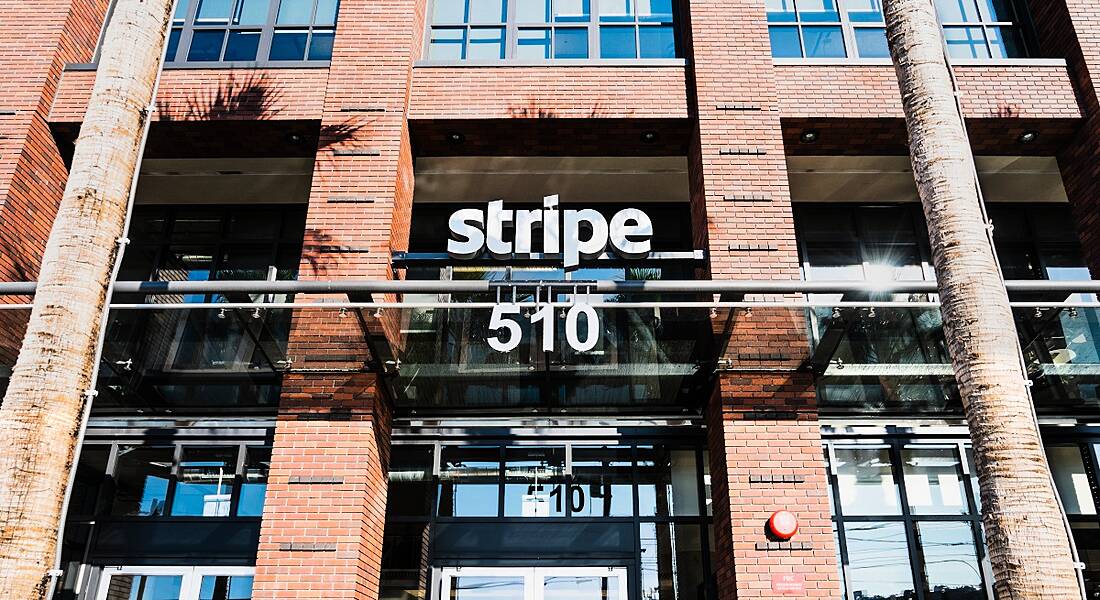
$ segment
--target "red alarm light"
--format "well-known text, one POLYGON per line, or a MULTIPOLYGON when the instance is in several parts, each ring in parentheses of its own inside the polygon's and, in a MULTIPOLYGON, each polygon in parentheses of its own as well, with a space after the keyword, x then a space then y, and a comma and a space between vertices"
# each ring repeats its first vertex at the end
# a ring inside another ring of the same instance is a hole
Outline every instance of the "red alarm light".
POLYGON ((791 539, 798 531, 799 525, 797 517, 791 512, 784 510, 780 510, 773 513, 768 520, 768 528, 770 532, 778 538, 785 541, 791 539))

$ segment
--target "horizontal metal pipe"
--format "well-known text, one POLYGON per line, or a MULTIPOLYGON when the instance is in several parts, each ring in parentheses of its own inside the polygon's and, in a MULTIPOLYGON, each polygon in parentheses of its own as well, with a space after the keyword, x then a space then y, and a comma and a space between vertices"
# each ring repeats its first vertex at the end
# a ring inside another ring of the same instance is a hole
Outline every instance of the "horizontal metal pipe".
MULTIPOLYGON (((752 280, 577 281, 519 281, 515 282, 452 280, 342 280, 242 281, 176 281, 158 282, 118 281, 113 289, 118 293, 139 293, 149 295, 220 294, 242 293, 255 294, 427 294, 508 292, 513 289, 528 291, 539 287, 564 292, 576 289, 595 294, 657 294, 680 293, 715 294, 806 294, 841 293, 887 294, 896 293, 937 293, 936 281, 881 282, 849 281, 752 280)), ((1006 281, 1006 288, 1011 292, 1100 293, 1100 280, 1065 281, 1027 280, 1006 281)), ((32 295, 37 284, 33 282, 0 282, 0 295, 32 295)))

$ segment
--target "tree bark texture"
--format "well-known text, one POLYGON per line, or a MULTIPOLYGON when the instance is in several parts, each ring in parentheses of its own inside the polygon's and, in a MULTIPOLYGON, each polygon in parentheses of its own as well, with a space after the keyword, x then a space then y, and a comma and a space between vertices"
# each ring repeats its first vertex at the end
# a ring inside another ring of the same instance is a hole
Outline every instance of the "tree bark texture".
POLYGON ((58 548, 56 543, 63 502, 85 410, 86 392, 94 387, 92 376, 100 329, 105 313, 106 295, 125 222, 131 186, 136 173, 147 110, 151 104, 173 4, 172 0, 118 0, 103 44, 92 96, 82 125, 64 195, 44 253, 34 304, 25 337, 0 412, 0 599, 44 599, 58 548))
POLYGON ((1012 312, 990 242, 980 203, 972 153, 956 103, 949 68, 944 55, 940 28, 932 0, 885 0, 884 4, 888 39, 903 102, 913 170, 927 222, 940 295, 946 340, 973 442, 983 509, 983 524, 997 592, 1002 600, 1081 598, 1072 558, 1070 542, 1056 498, 1037 425, 1034 420, 1012 312))

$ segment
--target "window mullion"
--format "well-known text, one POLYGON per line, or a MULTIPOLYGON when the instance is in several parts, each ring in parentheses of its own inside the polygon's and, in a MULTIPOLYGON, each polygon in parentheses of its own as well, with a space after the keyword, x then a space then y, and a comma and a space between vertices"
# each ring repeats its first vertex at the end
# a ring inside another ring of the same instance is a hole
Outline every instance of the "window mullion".
POLYGON ((256 59, 258 64, 266 63, 269 59, 271 47, 273 42, 274 28, 281 2, 281 0, 273 0, 269 5, 269 12, 266 20, 261 29, 261 38, 258 46, 256 59))
POLYGON ((589 8, 590 11, 588 29, 588 36, 587 38, 589 47, 588 58, 593 59, 599 57, 599 46, 600 48, 599 37, 600 33, 598 24, 599 12, 599 4, 600 0, 591 0, 589 8))
POLYGON ((190 3, 188 10, 183 23, 181 33, 176 52, 176 58, 178 62, 187 62, 187 56, 189 52, 193 36, 196 18, 200 2, 197 0, 190 3))
POLYGON ((508 1, 506 7, 506 14, 504 28, 504 33, 505 37, 504 44, 504 53, 505 59, 516 59, 518 51, 518 28, 516 22, 516 1, 508 1))

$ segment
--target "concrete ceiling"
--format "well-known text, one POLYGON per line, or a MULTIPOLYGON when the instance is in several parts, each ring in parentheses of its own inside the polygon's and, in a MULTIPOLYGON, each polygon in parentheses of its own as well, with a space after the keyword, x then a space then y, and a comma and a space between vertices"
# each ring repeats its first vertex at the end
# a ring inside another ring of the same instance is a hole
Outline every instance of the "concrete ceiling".
POLYGON ((314 161, 308 158, 266 158, 236 159, 218 158, 214 159, 147 159, 143 161, 135 203, 144 204, 186 204, 307 203, 309 195, 314 161))

